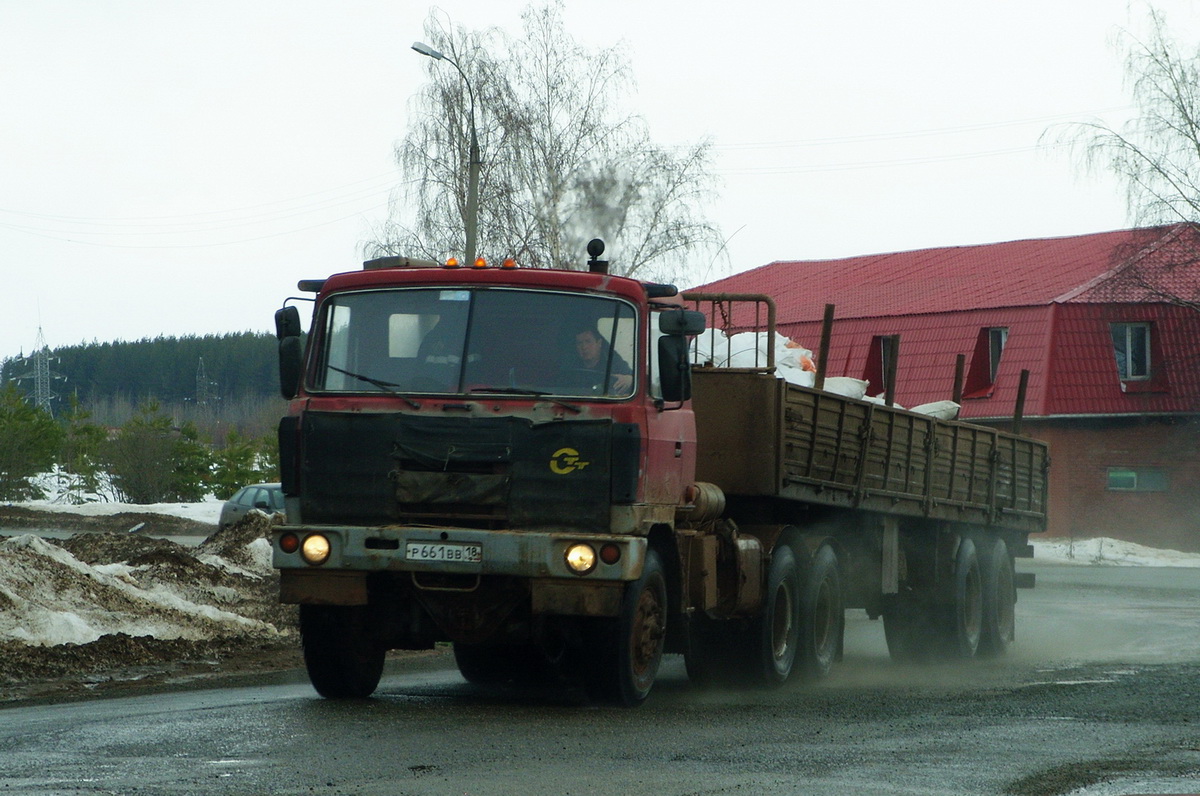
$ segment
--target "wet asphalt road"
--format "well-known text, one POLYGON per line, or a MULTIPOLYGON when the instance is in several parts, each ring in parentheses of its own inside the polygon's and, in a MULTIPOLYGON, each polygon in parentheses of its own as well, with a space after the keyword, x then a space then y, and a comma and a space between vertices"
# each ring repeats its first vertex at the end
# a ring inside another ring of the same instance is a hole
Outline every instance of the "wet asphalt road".
POLYGON ((1021 562, 1021 569, 1038 572, 1038 589, 1019 593, 1017 646, 1005 660, 965 666, 897 667, 888 661, 880 624, 855 611, 848 616, 846 659, 827 682, 770 692, 698 692, 688 685, 680 658, 670 658, 650 700, 637 710, 587 706, 573 692, 486 691, 463 683, 447 655, 422 658, 394 667, 372 700, 347 703, 324 702, 301 680, 234 689, 202 690, 0 710, 0 794, 116 793, 175 794, 655 794, 1047 794, 1200 793, 1200 569, 1071 568, 1021 562))

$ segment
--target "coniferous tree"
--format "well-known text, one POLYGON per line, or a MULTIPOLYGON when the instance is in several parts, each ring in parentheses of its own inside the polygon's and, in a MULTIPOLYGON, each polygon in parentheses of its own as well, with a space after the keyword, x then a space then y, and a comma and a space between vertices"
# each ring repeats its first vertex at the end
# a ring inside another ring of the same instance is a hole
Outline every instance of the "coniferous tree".
POLYGON ((63 434, 62 429, 49 413, 29 403, 13 384, 0 388, 0 499, 36 499, 44 496, 42 490, 30 481, 31 477, 50 469, 58 452, 63 434))
POLYGON ((87 496, 99 494, 104 486, 101 450, 107 436, 106 429, 90 421, 91 415, 80 404, 78 399, 72 396, 69 410, 62 418, 65 433, 59 457, 60 469, 67 482, 65 491, 68 502, 77 504, 86 502, 87 496))

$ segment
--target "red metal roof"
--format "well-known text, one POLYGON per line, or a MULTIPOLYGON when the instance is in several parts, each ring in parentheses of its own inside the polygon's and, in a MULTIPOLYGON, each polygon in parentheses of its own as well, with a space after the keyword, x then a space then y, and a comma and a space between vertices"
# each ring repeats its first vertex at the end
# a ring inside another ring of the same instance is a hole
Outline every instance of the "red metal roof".
POLYGON ((989 366, 987 361, 972 362, 989 328, 1007 328, 1007 340, 991 387, 963 401, 963 418, 1001 418, 1014 413, 1021 370, 1031 371, 1025 407, 1026 416, 1103 415, 1200 411, 1200 312, 1167 304, 1165 295, 1192 300, 1200 296, 1200 234, 1191 226, 1178 225, 1062 238, 884 254, 827 261, 777 262, 695 289, 702 292, 765 293, 776 299, 779 330, 814 351, 818 346, 824 305, 835 304, 836 313, 827 374, 864 378, 868 352, 879 336, 901 335, 896 401, 907 407, 952 397, 956 355, 964 354, 968 371, 989 366), (1110 333, 1112 323, 1152 323, 1154 378, 1148 382, 1120 382, 1110 333))
MULTIPOLYGON (((1167 240, 1174 243, 1187 227, 1177 226, 1107 232, 1080 236, 922 250, 817 261, 779 261, 696 288, 708 292, 738 292, 767 293, 775 298, 780 318, 792 321, 820 319, 825 303, 836 303, 838 318, 882 317, 990 308, 1043 305, 1064 301, 1119 300, 1103 287, 1116 281, 1114 275, 1167 240)), ((1200 273, 1193 265, 1177 269, 1171 279, 1194 289, 1200 285, 1200 273)), ((1145 300, 1126 293, 1121 300, 1145 300)), ((1193 230, 1189 240, 1200 240, 1193 230)), ((1200 242, 1187 247, 1200 249, 1200 242)))

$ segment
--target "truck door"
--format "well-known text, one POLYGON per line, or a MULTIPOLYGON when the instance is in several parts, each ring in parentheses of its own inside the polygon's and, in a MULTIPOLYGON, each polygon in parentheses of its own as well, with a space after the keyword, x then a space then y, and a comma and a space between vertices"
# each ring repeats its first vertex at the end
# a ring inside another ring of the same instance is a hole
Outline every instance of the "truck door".
POLYGON ((648 398, 646 404, 646 471, 644 500, 648 503, 679 505, 683 500, 684 490, 694 482, 696 461, 696 435, 694 415, 689 401, 682 404, 663 404, 659 377, 658 340, 660 334, 656 312, 650 314, 648 341, 648 398))

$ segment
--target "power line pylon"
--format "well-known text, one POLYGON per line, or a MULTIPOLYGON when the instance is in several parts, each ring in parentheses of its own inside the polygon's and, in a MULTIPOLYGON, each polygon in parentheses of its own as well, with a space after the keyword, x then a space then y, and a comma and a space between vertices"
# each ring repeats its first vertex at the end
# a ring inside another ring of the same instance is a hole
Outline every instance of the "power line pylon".
POLYGON ((51 363, 59 360, 52 356, 43 334, 41 327, 39 327, 35 344, 35 351, 29 356, 24 358, 25 363, 32 366, 34 373, 18 376, 18 380, 32 378, 34 383, 33 398, 34 405, 42 409, 48 413, 53 414, 52 404, 53 400, 59 397, 52 389, 53 380, 66 380, 63 375, 53 372, 50 368, 51 363))

